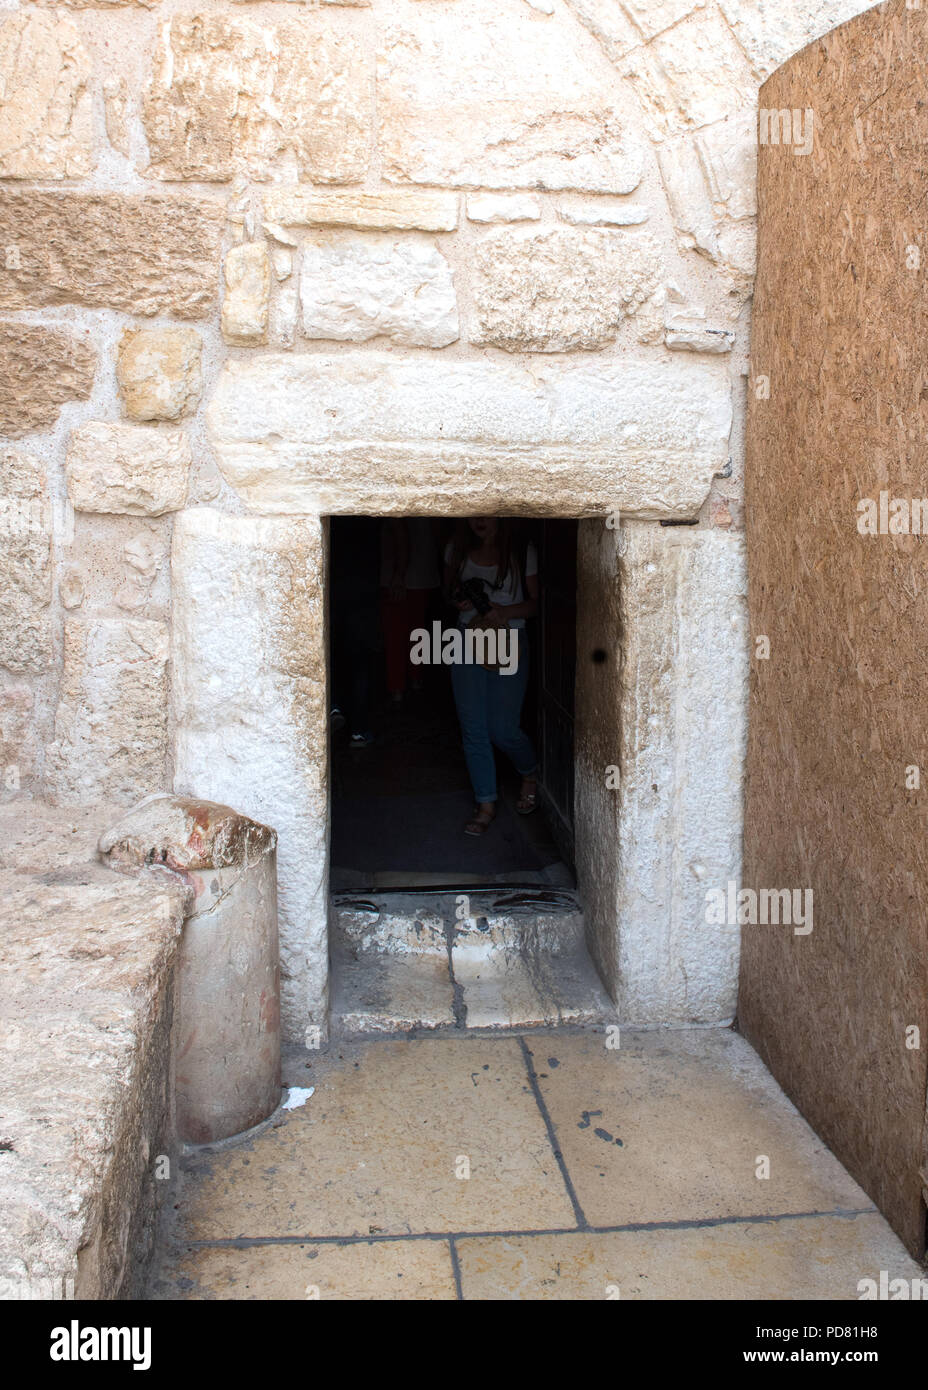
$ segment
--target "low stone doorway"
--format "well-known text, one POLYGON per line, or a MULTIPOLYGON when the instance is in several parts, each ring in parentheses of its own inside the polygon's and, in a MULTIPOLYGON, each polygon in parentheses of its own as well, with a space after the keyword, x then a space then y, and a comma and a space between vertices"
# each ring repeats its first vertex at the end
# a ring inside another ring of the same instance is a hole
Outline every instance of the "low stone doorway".
POLYGON ((332 1027, 339 1036, 378 1032, 528 1026, 613 1020, 616 1014, 586 949, 582 904, 573 867, 574 691, 577 656, 577 522, 510 519, 507 529, 515 552, 538 566, 538 615, 528 618, 519 650, 526 687, 519 722, 537 754, 539 805, 531 816, 517 813, 521 779, 506 754, 496 749, 496 818, 482 837, 463 833, 475 805, 454 693, 452 654, 442 646, 457 630, 457 610, 442 587, 443 560, 458 528, 453 518, 379 518, 334 516, 329 523, 329 672, 332 695, 330 884, 331 890, 332 1027), (395 582, 398 546, 409 588, 395 582))
MULTIPOLYGON (((548 519, 577 515, 577 652, 574 741, 576 868, 587 950, 624 1024, 730 1023, 735 1011, 738 956, 738 925, 706 928, 706 890, 740 877, 740 789, 746 668, 743 556, 739 537, 696 526, 662 525, 659 519, 620 516, 617 507, 594 516, 577 483, 569 498, 544 500, 515 479, 499 513, 548 519)), ((293 1043, 324 1034, 330 1018, 330 679, 328 655, 329 520, 318 513, 319 495, 308 487, 289 496, 299 513, 233 516, 205 507, 187 510, 175 523, 172 558, 173 605, 172 707, 174 790, 230 805, 277 830, 283 1031, 293 1043)), ((454 514, 447 490, 438 486, 394 507, 395 516, 454 514)), ((371 503, 334 472, 335 515, 370 515, 371 503)), ((457 510, 464 515, 487 509, 483 495, 457 510)))
POLYGON ((405 519, 333 518, 330 524, 330 669, 333 699, 331 748, 332 786, 330 881, 332 893, 419 888, 574 887, 573 735, 576 656, 576 521, 515 522, 522 546, 531 545, 539 567, 539 612, 526 626, 527 683, 520 721, 538 756, 539 808, 531 817, 517 814, 520 779, 504 753, 496 753, 497 797, 495 822, 484 837, 465 836, 462 829, 472 814, 473 798, 453 694, 450 664, 422 661, 415 634, 452 630, 457 612, 441 593, 441 555, 455 524, 452 519, 417 518, 405 519), (398 526, 405 545, 411 536, 417 549, 409 577, 422 585, 391 599, 386 580, 398 526))

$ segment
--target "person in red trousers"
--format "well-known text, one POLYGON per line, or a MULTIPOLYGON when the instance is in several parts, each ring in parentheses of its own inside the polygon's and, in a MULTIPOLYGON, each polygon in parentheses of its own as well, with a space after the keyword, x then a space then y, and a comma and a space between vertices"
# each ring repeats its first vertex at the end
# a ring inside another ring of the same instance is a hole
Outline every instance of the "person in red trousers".
POLYGON ((429 603, 440 583, 437 557, 436 536, 429 518, 388 519, 383 525, 381 552, 381 616, 385 647, 387 685, 390 697, 395 702, 401 702, 407 689, 421 690, 421 670, 410 665, 410 633, 425 624, 429 603))

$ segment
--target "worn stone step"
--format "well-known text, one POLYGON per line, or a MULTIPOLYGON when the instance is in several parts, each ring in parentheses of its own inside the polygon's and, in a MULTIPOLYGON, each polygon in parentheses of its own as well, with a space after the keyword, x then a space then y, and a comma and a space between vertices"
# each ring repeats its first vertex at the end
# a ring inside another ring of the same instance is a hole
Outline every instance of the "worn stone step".
POLYGON ((345 895, 335 899, 333 1028, 342 1035, 444 1028, 506 1028, 614 1020, 614 1007, 603 989, 585 946, 582 911, 575 893, 535 890, 478 893, 345 895))

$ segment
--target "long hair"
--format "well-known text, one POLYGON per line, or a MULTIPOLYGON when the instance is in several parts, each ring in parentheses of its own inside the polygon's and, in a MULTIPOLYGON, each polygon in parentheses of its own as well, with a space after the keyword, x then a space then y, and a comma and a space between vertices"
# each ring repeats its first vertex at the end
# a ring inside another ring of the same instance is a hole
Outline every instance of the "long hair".
MULTIPOLYGON (((493 587, 497 589, 502 588, 511 572, 524 586, 525 572, 525 543, 519 519, 502 517, 497 519, 498 523, 496 538, 499 555, 496 578, 493 587)), ((470 552, 481 544, 466 519, 458 519, 455 523, 455 528, 452 540, 452 552, 451 561, 453 575, 458 576, 470 552)))

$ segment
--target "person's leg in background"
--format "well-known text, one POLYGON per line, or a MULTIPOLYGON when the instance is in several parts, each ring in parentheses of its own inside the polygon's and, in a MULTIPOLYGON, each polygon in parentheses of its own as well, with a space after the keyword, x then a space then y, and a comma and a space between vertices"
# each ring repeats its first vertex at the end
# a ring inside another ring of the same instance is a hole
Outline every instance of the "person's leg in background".
POLYGON ((494 672, 489 673, 487 726, 491 742, 510 759, 524 781, 518 809, 534 810, 537 757, 532 741, 521 727, 521 714, 527 688, 529 671, 529 655, 527 639, 523 630, 518 633, 518 662, 516 670, 510 676, 494 672))
POLYGON ((391 600, 384 591, 381 597, 381 619, 385 645, 387 689, 392 699, 399 701, 409 685, 414 689, 422 689, 421 670, 410 665, 411 632, 425 626, 428 590, 405 590, 402 600, 391 600))
POLYGON ((495 805, 497 797, 495 760, 489 734, 487 716, 487 688, 488 672, 478 664, 461 663, 452 666, 452 685, 462 737, 463 749, 478 811, 465 828, 466 833, 483 834, 495 815, 495 805))

